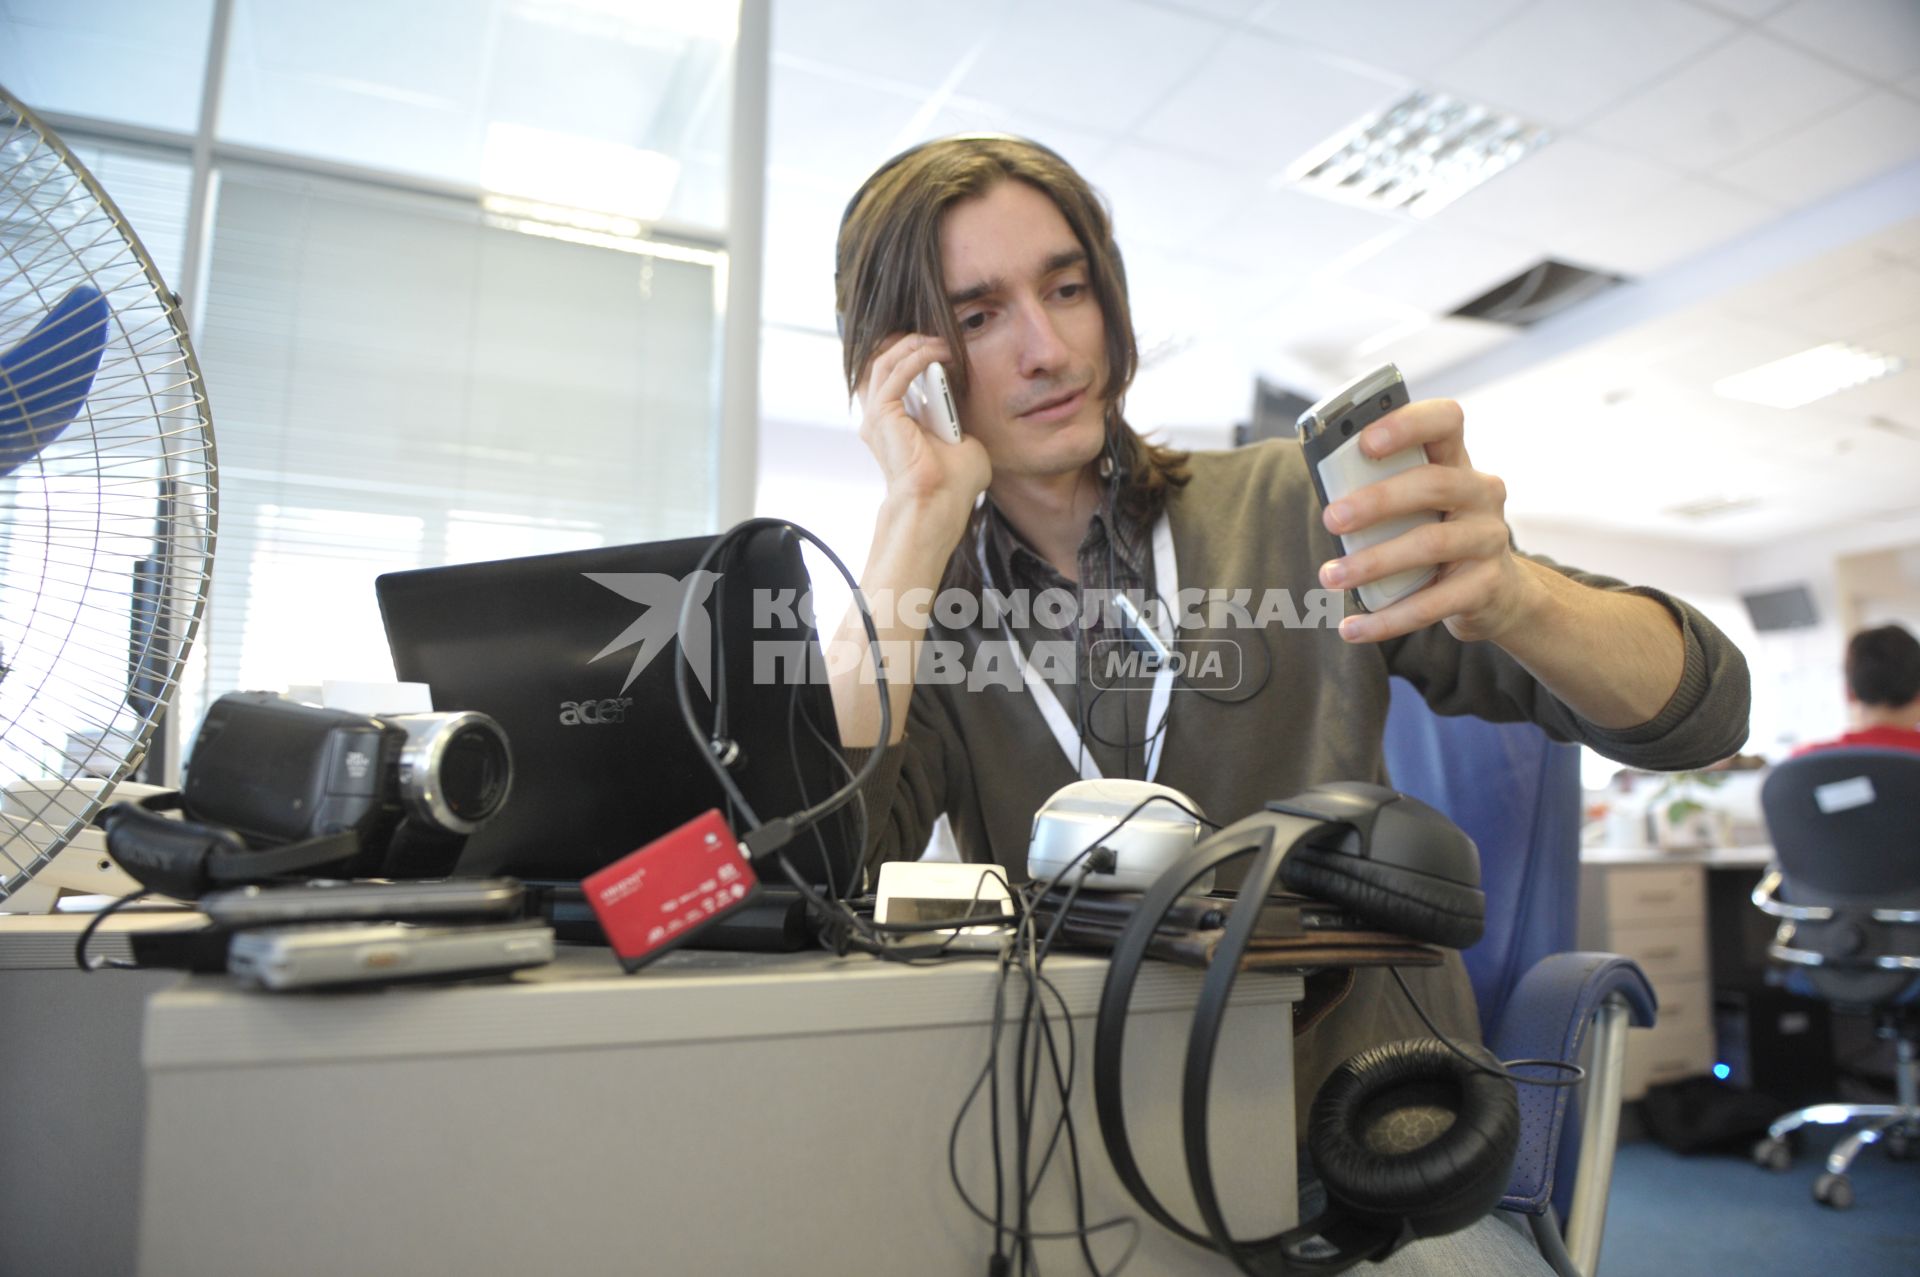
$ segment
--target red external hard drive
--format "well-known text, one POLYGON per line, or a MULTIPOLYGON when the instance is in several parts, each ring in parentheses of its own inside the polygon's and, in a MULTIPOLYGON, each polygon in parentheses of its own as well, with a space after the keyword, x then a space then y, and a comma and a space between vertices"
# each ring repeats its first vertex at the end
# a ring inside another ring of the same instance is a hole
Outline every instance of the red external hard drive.
POLYGON ((581 887, 617 957, 630 973, 683 941, 712 920, 733 912, 751 899, 759 881, 734 834, 719 810, 711 810, 583 879, 581 887))

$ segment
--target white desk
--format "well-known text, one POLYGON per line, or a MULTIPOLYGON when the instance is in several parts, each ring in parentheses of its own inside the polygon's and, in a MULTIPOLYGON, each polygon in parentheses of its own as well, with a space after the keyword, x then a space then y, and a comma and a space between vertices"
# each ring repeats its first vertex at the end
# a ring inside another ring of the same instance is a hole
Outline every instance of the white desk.
MULTIPOLYGON (((991 1230, 965 1212, 946 1175, 952 1119, 986 1056, 994 977, 985 960, 918 969, 822 955, 681 954, 625 979, 604 950, 582 949, 510 983, 318 996, 248 994, 221 978, 0 970, 0 988, 22 1004, 40 981, 49 1022, 76 1020, 135 986, 146 999, 137 1079, 145 1084, 142 1124, 98 1145, 138 1157, 138 1271, 150 1276, 236 1274, 630 1272, 982 1272, 991 1230)), ((1216 1175, 1237 1231, 1272 1230, 1293 1222, 1291 1009, 1302 990, 1297 975, 1244 976, 1216 1071, 1216 1175)), ((1137 991, 1126 1067, 1134 1143, 1151 1180, 1174 1209, 1193 1219, 1177 1139, 1180 1066, 1200 973, 1149 963, 1137 991)), ((1136 1213, 1107 1165, 1089 1094, 1092 1017, 1106 965, 1096 958, 1059 955, 1046 968, 1072 1009, 1078 1040, 1074 1107, 1091 1220, 1136 1213)), ((1130 1273, 1227 1273, 1228 1265, 1148 1223, 1130 1273)), ((963 1180, 989 1201, 989 1142, 983 1113, 966 1126, 957 1156, 963 1180)), ((42 1239, 93 1227, 86 1203, 45 1200, 42 1239)), ((1070 1227, 1072 1204, 1056 1171, 1037 1205, 1037 1227, 1070 1227)), ((1039 1255, 1050 1269, 1079 1265, 1072 1242, 1044 1242, 1039 1255)), ((0 1150, 0 1189, 15 1190, 34 1175, 0 1150)), ((12 1110, 21 1094, 59 1081, 0 1074, 12 1110)), ((102 1252, 103 1267, 28 1265, 28 1271, 128 1271, 102 1252)), ((0 959, 26 945, 0 918, 0 959)), ((1094 1244, 1104 1267, 1120 1253, 1111 1233, 1094 1244)), ((135 1073, 125 1055, 97 1067, 135 1073)))

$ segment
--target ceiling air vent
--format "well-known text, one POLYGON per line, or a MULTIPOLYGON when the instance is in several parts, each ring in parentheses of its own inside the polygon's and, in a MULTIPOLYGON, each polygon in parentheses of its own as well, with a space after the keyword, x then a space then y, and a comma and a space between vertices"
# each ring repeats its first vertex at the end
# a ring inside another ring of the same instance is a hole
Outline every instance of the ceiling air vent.
POLYGON ((1589 270, 1553 259, 1546 259, 1491 289, 1452 312, 1453 316, 1508 324, 1520 327, 1529 326, 1626 282, 1623 277, 1589 270))

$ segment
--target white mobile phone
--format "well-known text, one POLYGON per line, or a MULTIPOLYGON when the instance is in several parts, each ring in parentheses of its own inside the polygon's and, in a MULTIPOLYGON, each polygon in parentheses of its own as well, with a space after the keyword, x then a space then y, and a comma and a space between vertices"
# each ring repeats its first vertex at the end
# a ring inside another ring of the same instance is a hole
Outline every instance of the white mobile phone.
MULTIPOLYGON (((1376 460, 1361 453, 1357 436, 1368 425, 1409 402, 1409 394, 1398 368, 1390 362, 1352 380, 1309 408, 1297 421, 1298 435, 1322 508, 1364 486, 1427 463, 1423 447, 1413 446, 1376 460)), ((1435 576, 1436 566, 1402 571, 1356 587, 1360 602, 1367 611, 1378 611, 1421 588, 1435 576)), ((1336 537, 1343 555, 1384 542, 1440 517, 1437 512, 1428 511, 1383 520, 1366 528, 1336 537)))
POLYGON ((911 417, 938 437, 952 443, 960 442, 962 434, 948 379, 942 364, 936 361, 910 383, 904 398, 904 406, 911 417))
POLYGON ((316 880, 298 884, 252 885, 209 893, 196 900, 196 907, 217 924, 234 928, 308 922, 339 921, 411 921, 502 920, 518 917, 522 910, 523 887, 516 879, 498 878, 424 881, 346 880, 316 880))
POLYGON ((537 921, 452 926, 419 926, 407 923, 356 923, 300 925, 236 932, 228 948, 228 972, 239 981, 275 991, 377 984, 500 973, 549 963, 554 957, 553 928, 537 921))

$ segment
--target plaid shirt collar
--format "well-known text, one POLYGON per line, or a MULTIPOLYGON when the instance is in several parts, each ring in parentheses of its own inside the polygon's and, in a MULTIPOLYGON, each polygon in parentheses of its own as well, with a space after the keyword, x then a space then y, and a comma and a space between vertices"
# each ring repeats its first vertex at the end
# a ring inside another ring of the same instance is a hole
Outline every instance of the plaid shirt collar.
POLYGON ((997 588, 1037 590, 1060 587, 1085 591, 1153 588, 1151 566, 1151 523, 1128 517, 1123 511, 1103 505, 1096 508, 1077 552, 1078 581, 1076 586, 1032 547, 988 497, 987 504, 987 545, 994 564, 994 583, 997 588), (1112 547, 1111 572, 1108 551, 1110 539, 1112 547))

